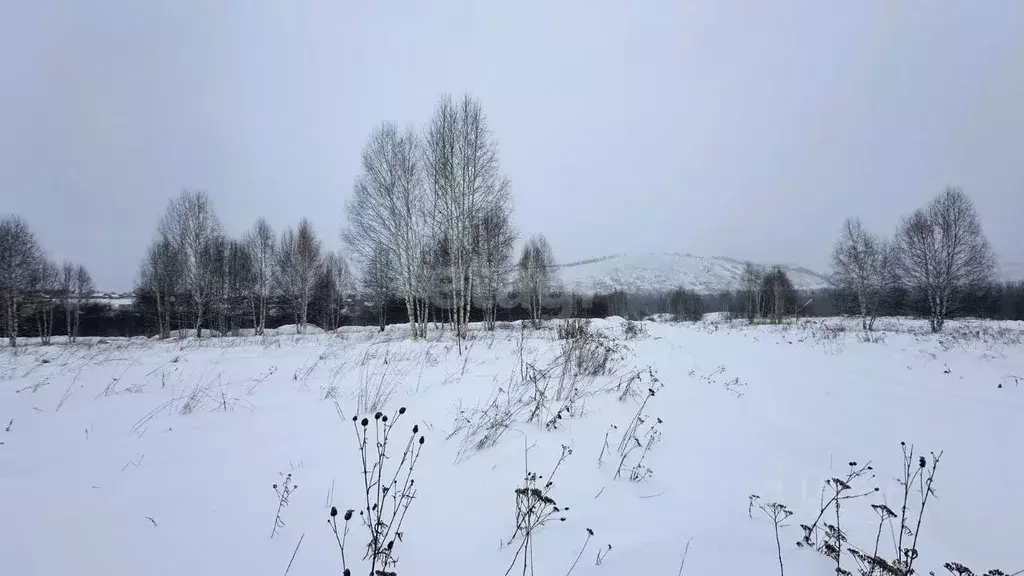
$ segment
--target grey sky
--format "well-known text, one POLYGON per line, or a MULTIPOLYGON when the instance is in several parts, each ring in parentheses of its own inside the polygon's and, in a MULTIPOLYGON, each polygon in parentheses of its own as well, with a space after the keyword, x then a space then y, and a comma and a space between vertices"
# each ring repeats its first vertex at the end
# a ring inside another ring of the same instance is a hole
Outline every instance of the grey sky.
POLYGON ((594 2, 590 1, 443 2, 249 1, 172 0, 71 2, 27 1, 6 4, 0 15, 0 212, 24 215, 53 256, 85 262, 102 289, 130 289, 139 260, 169 199, 185 187, 208 190, 229 233, 239 234, 262 214, 278 229, 308 215, 330 247, 335 247, 361 149, 370 130, 383 119, 423 126, 440 94, 470 92, 481 99, 500 144, 504 169, 513 182, 517 224, 524 235, 544 231, 561 261, 638 251, 678 251, 826 268, 833 241, 845 216, 860 215, 871 228, 888 234, 900 216, 927 201, 947 183, 961 184, 978 204, 988 236, 1002 260, 1024 260, 1024 1, 821 1, 594 2))

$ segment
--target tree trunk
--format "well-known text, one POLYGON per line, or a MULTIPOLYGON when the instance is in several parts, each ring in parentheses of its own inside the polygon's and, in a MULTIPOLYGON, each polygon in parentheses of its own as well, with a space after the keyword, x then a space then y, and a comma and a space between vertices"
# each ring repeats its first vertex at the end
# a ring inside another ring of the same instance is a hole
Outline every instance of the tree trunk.
POLYGON ((10 295, 8 298, 8 337, 9 345, 13 348, 17 346, 17 333, 18 329, 17 310, 17 295, 10 295))
POLYGON ((862 320, 862 329, 869 330, 868 321, 867 308, 865 300, 862 293, 858 298, 860 304, 860 308, 862 320))
POLYGON ((80 320, 80 301, 76 300, 74 304, 74 309, 72 317, 72 342, 77 342, 77 338, 79 334, 80 320))
POLYGON ((195 323, 196 337, 201 339, 202 333, 203 307, 200 302, 197 306, 197 314, 195 323))
POLYGON ((67 340, 68 344, 72 342, 72 330, 71 307, 70 300, 65 300, 64 304, 65 314, 65 323, 67 340))
POLYGON ((406 304, 410 327, 413 339, 416 339, 419 335, 416 311, 416 305, 409 293, 406 294, 406 304))

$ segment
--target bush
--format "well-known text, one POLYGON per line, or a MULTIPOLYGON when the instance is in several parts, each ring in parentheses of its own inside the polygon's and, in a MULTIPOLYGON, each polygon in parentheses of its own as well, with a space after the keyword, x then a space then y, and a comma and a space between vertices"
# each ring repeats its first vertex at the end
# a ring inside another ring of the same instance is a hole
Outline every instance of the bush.
POLYGON ((631 320, 627 320, 623 329, 625 338, 631 340, 639 339, 647 335, 648 331, 645 325, 641 322, 631 320))
POLYGON ((557 325, 557 337, 561 340, 573 340, 587 337, 591 334, 590 325, 590 320, 581 318, 570 318, 564 320, 557 325))

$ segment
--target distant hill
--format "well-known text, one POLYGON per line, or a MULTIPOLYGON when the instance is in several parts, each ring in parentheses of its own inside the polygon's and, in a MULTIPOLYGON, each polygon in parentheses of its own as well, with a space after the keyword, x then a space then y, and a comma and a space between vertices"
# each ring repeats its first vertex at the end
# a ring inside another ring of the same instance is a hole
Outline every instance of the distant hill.
MULTIPOLYGON (((711 293, 738 289, 745 261, 722 257, 702 257, 685 254, 619 254, 560 265, 559 269, 560 279, 567 290, 582 293, 605 293, 617 290, 632 292, 658 292, 682 287, 701 293, 711 293)), ((797 289, 806 290, 827 287, 828 283, 823 276, 805 268, 793 265, 781 265, 797 289)))

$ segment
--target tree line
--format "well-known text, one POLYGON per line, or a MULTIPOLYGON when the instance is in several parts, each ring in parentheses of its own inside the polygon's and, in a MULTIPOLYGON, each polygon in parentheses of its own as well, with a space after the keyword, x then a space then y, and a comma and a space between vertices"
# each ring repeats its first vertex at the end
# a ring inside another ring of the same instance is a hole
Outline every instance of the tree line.
POLYGON ((868 232, 858 217, 846 219, 833 250, 829 287, 808 291, 797 291, 783 269, 746 264, 736 290, 713 294, 698 294, 681 287, 671 292, 640 294, 614 293, 595 296, 578 305, 584 314, 612 314, 636 319, 663 312, 680 319, 699 319, 704 312, 719 311, 754 321, 778 322, 787 317, 858 315, 865 330, 872 330, 878 316, 902 315, 928 318, 931 331, 940 332, 948 318, 966 316, 1024 321, 1024 281, 998 282, 995 276, 995 256, 985 236, 979 216, 970 198, 960 188, 948 187, 928 204, 902 219, 891 239, 868 232))
POLYGON ((342 252, 327 252, 307 219, 278 236, 262 218, 238 240, 226 237, 206 192, 186 190, 169 205, 143 263, 136 292, 140 306, 156 321, 157 333, 167 338, 174 327, 201 335, 204 326, 230 332, 244 326, 262 334, 273 311, 291 317, 301 334, 309 323, 310 310, 316 310, 324 329, 333 329, 351 309, 351 294, 361 292, 377 312, 379 327, 383 330, 393 298, 401 299, 413 338, 426 337, 429 321, 452 328, 459 339, 464 339, 473 308, 481 309, 485 328, 494 329, 499 303, 511 293, 522 299, 533 320, 539 322, 542 304, 557 287, 553 250, 541 234, 528 239, 517 262, 513 255, 518 236, 512 220, 511 184, 501 171, 498 149, 479 101, 466 95, 459 100, 442 96, 427 127, 421 131, 384 122, 369 135, 345 212, 342 252))
MULTIPOLYGON (((962 315, 1024 319, 1024 284, 995 284, 994 258, 970 198, 959 188, 947 188, 929 204, 904 219, 891 239, 870 233, 856 217, 847 220, 834 247, 829 289, 798 292, 782 268, 746 264, 736 291, 700 295, 684 287, 665 293, 576 295, 561 290, 552 248, 542 234, 526 239, 518 257, 513 253, 519 236, 514 225, 511 185, 501 170, 498 147, 478 99, 443 96, 422 131, 385 121, 368 136, 342 222, 342 250, 328 251, 307 218, 277 234, 262 217, 237 239, 226 234, 207 193, 188 189, 170 201, 138 270, 133 308, 109 322, 86 322, 96 330, 129 334, 139 330, 162 337, 217 332, 263 334, 269 328, 291 323, 300 334, 312 323, 330 331, 346 322, 376 323, 382 331, 389 320, 409 323, 412 338, 426 337, 429 326, 453 330, 461 345, 471 319, 493 331, 499 319, 527 319, 537 326, 544 315, 641 317, 661 312, 692 320, 709 311, 725 311, 752 321, 778 322, 790 316, 857 314, 869 330, 879 315, 911 314, 927 317, 933 331, 940 332, 947 318, 962 315)), ((88 298, 94 287, 84 266, 50 261, 23 219, 9 216, 0 222, 0 313, 11 346, 21 332, 49 340, 61 331, 73 342, 90 312, 88 298)))
POLYGON ((995 256, 984 234, 980 220, 972 201, 960 188, 948 187, 926 206, 917 210, 902 220, 892 238, 883 238, 867 230, 857 217, 846 220, 833 252, 832 282, 854 296, 864 329, 870 330, 879 315, 893 313, 894 296, 900 291, 909 291, 923 299, 932 332, 941 332, 947 318, 958 314, 972 303, 972 297, 992 286, 995 279, 995 256))
POLYGON ((80 332, 80 310, 93 289, 92 279, 87 269, 82 265, 66 260, 59 264, 50 259, 25 221, 18 216, 8 216, 0 220, 0 312, 9 345, 15 348, 19 332, 26 321, 35 323, 34 333, 39 336, 44 344, 49 344, 55 332, 63 332, 69 342, 74 342, 80 332), (55 316, 59 308, 63 319, 62 325, 55 316))

